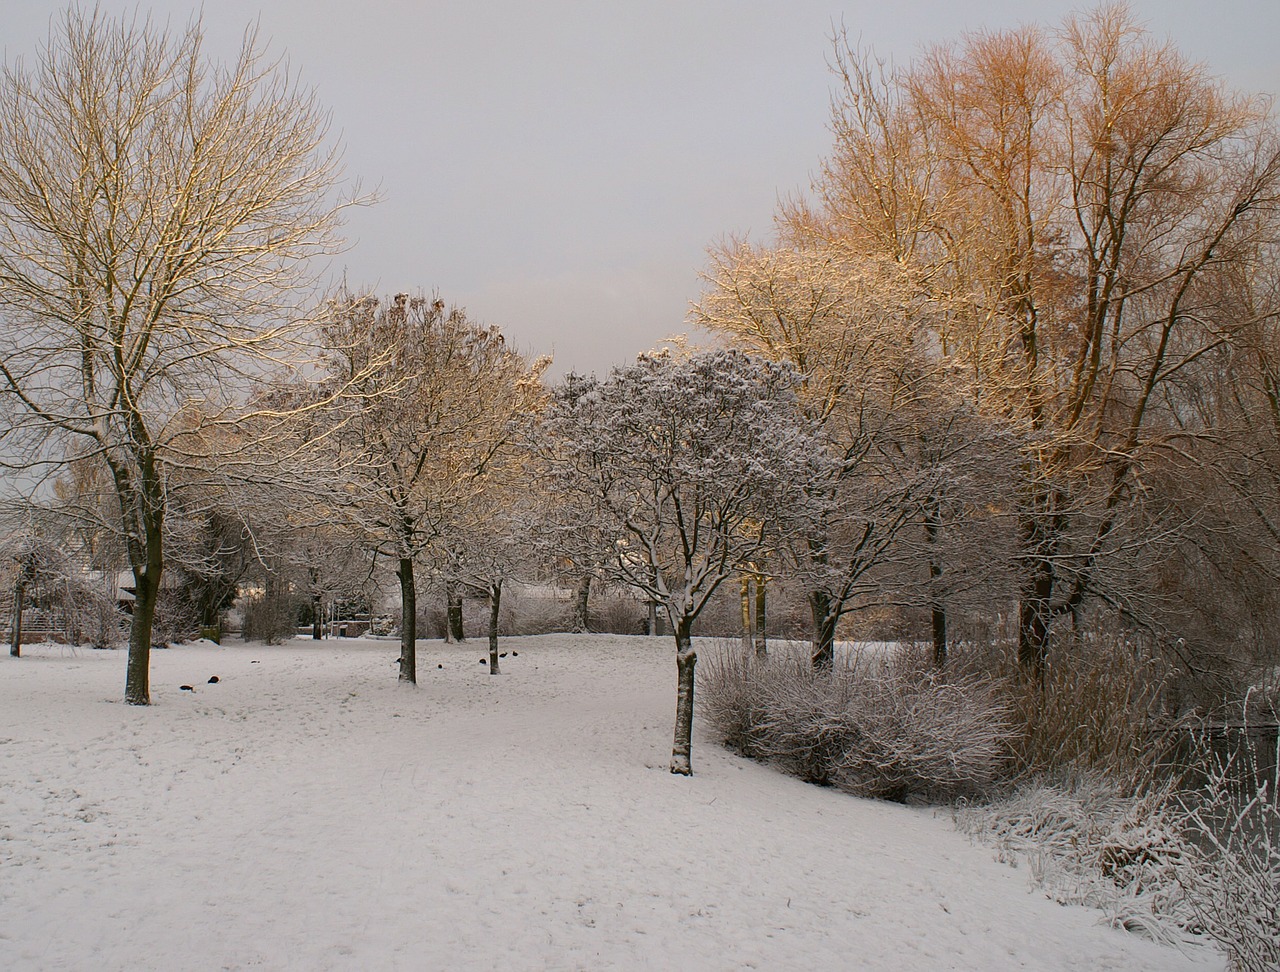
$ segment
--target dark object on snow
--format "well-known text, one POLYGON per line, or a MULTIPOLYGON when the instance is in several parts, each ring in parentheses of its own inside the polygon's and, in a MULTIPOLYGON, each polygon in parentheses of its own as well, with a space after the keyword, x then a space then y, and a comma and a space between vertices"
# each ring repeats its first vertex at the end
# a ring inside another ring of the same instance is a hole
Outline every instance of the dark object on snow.
POLYGON ((478 663, 482 665, 487 665, 487 659, 481 658, 478 663))
POLYGON ((443 669, 443 665, 442 664, 438 664, 437 667, 439 669, 443 669))
POLYGON ((180 685, 180 690, 185 691, 189 691, 194 692, 194 686, 187 684, 183 684, 185 685, 180 685))
POLYGON ((220 680, 218 676, 214 675, 208 679, 208 684, 217 684, 220 680))
POLYGON ((498 654, 500 658, 504 658, 508 656, 506 652, 502 652, 498 654))
POLYGON ((517 657, 518 655, 518 651, 513 650, 511 653, 512 657, 517 657))
POLYGON ((259 664, 261 660, 251 660, 250 664, 259 664))

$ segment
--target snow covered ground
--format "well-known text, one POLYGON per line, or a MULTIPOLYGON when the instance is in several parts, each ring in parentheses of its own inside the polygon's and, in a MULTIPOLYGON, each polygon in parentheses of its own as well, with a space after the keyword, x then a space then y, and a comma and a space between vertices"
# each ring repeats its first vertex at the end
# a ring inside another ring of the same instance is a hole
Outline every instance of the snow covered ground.
POLYGON ((1207 949, 1185 954, 1101 925, 1095 912, 1056 905, 1029 888, 1028 877, 954 831, 948 813, 870 802, 809 786, 728 754, 696 734, 693 779, 667 773, 674 708, 674 651, 669 640, 611 636, 547 636, 506 640, 502 677, 485 673, 482 645, 420 644, 418 689, 396 683, 394 643, 368 640, 186 646, 153 652, 151 708, 122 704, 125 653, 36 645, 0 662, 0 968, 8 970, 451 969, 1160 970, 1222 969, 1223 960, 1207 949))

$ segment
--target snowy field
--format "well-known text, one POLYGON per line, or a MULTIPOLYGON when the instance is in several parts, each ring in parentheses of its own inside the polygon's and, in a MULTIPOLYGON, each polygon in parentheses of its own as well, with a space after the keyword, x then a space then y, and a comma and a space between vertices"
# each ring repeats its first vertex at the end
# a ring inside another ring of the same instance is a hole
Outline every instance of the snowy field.
POLYGON ((503 676, 492 678, 478 662, 486 647, 421 642, 417 690, 396 683, 394 642, 370 641, 181 647, 153 652, 151 708, 122 704, 125 653, 31 646, 22 659, 0 659, 0 970, 151 970, 522 970, 1153 970, 1222 969, 1223 960, 1209 949, 1185 954, 1101 925, 1095 911, 1056 905, 1029 887, 1027 868, 1013 869, 954 831, 948 813, 864 801, 795 781, 724 752, 696 732, 693 779, 667 773, 674 708, 674 650, 668 640, 609 636, 548 636, 506 640, 503 676))

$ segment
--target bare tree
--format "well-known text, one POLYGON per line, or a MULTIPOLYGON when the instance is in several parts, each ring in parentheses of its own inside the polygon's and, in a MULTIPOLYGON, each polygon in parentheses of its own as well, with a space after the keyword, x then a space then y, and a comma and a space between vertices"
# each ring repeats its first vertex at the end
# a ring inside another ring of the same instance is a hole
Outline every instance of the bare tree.
POLYGON ((693 624, 721 583, 769 551, 776 541, 763 529, 774 511, 792 502, 812 476, 816 450, 795 403, 796 374, 790 367, 722 350, 679 360, 664 355, 642 356, 635 365, 617 369, 605 380, 572 375, 557 390, 544 422, 543 450, 551 489, 578 500, 590 520, 608 524, 616 546, 604 568, 614 580, 640 592, 665 610, 677 645, 677 706, 671 772, 689 776, 696 653, 692 643, 693 624))
MULTIPOLYGON (((808 482, 806 502, 773 518, 805 589, 813 623, 812 656, 815 667, 831 666, 838 622, 866 595, 876 591, 875 571, 893 553, 896 537, 915 517, 924 491, 918 458, 900 447, 926 417, 916 403, 929 378, 912 341, 925 336, 922 306, 909 275, 891 260, 868 258, 841 245, 810 240, 766 248, 740 243, 714 250, 706 290, 695 312, 699 323, 749 351, 792 365, 800 379, 799 402, 808 423, 819 433, 813 442, 823 453, 823 475, 808 482)), ((763 606, 763 583, 756 586, 763 606)))
POLYGON ((335 507, 380 552, 396 561, 402 601, 400 679, 416 684, 416 561, 429 549, 438 545, 451 518, 512 443, 516 417, 535 411, 542 399, 540 376, 548 360, 530 361, 507 345, 499 329, 471 322, 460 308, 449 309, 438 299, 400 294, 386 307, 377 298, 346 295, 333 301, 324 332, 332 381, 356 391, 338 404, 338 429, 329 438, 343 473, 335 507))
POLYGON ((536 570, 538 557, 533 539, 541 520, 541 498, 531 493, 532 480, 522 454, 509 452, 492 464, 484 477, 475 482, 467 497, 453 507, 445 533, 448 545, 448 580, 486 599, 489 608, 488 633, 489 654, 488 670, 491 675, 501 674, 499 643, 502 598, 511 581, 531 576, 536 570))
POLYGON ((891 71, 838 37, 835 60, 843 85, 832 112, 837 142, 816 183, 814 202, 788 205, 784 214, 787 240, 838 243, 901 267, 935 311, 930 328, 935 351, 971 384, 974 401, 1014 429, 1023 445, 1016 499, 1020 547, 1019 656, 1029 671, 1041 670, 1054 618, 1074 615, 1087 597, 1115 598, 1103 582, 1105 566, 1130 544, 1124 526, 1143 491, 1142 467, 1183 434, 1171 387, 1204 357, 1276 307, 1255 305, 1246 317, 1224 316, 1219 298, 1224 276, 1247 275, 1265 264, 1268 244, 1277 239, 1280 145, 1265 100, 1234 95, 1169 46, 1145 36, 1121 5, 1110 5, 1070 19, 1055 33, 1033 28, 966 35, 957 45, 934 48, 907 66, 891 71))
POLYGON ((0 543, 0 550, 4 557, 5 574, 11 578, 12 596, 12 607, 10 619, 10 656, 20 658, 23 635, 23 621, 25 610, 31 600, 33 590, 47 586, 51 578, 61 575, 64 569, 64 554, 45 534, 33 518, 28 518, 0 543))
POLYGON ((333 251, 341 203, 333 201, 338 158, 326 145, 328 117, 280 63, 266 58, 254 30, 247 31, 239 57, 224 66, 206 61, 198 19, 179 34, 142 22, 73 9, 54 22, 48 41, 32 65, 8 64, 0 77, 0 308, 7 320, 0 342, 0 385, 13 426, 3 433, 6 454, 34 457, 23 466, 63 462, 71 445, 108 467, 135 589, 125 694, 128 704, 148 704, 151 633, 164 562, 169 470, 184 464, 215 467, 222 457, 201 430, 238 423, 250 389, 306 350, 299 341, 304 324, 285 301, 306 278, 309 257, 333 251))

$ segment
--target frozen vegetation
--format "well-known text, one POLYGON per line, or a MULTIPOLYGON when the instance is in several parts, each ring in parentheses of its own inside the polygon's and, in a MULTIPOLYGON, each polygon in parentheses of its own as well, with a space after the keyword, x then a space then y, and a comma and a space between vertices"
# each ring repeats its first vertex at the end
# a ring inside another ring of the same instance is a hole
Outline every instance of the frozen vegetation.
POLYGON ((503 677, 488 676, 481 644, 420 643, 417 690, 394 678, 397 645, 386 641, 195 644, 153 652, 151 707, 123 705, 119 691, 127 653, 36 644, 0 665, 0 969, 570 969, 1155 970, 1223 969, 1222 955, 1203 947, 1180 950, 1108 927, 1095 909, 1060 906, 1031 885, 1031 868, 1000 862, 996 851, 957 832, 950 812, 869 800, 804 783, 714 746, 699 722, 696 776, 669 773, 673 669, 670 639, 599 635, 553 635, 503 640, 503 677))

